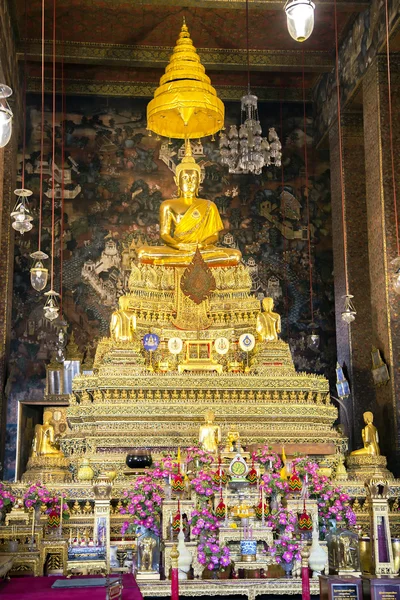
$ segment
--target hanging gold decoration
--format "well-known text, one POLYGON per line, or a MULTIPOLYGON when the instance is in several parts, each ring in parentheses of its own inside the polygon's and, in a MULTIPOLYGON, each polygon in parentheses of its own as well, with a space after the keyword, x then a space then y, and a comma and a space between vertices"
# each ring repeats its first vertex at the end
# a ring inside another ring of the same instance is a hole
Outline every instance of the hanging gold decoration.
POLYGON ((181 31, 169 63, 166 68, 165 73, 160 80, 160 85, 155 92, 154 99, 149 102, 147 109, 147 128, 161 136, 169 138, 188 139, 205 137, 213 134, 220 130, 224 121, 224 105, 217 95, 216 91, 212 86, 193 44, 187 27, 184 20, 181 31))

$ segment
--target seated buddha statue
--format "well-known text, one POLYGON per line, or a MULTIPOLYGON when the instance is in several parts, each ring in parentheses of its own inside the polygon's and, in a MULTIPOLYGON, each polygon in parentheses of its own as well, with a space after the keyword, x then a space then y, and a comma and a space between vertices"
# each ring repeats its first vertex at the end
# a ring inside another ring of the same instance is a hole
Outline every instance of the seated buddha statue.
POLYGON ((55 438, 54 427, 45 415, 43 426, 39 424, 35 426, 35 432, 32 444, 31 456, 35 457, 52 455, 53 456, 63 457, 64 456, 63 452, 56 447, 55 442, 55 438))
POLYGON ((273 312, 274 303, 273 298, 267 297, 263 299, 262 304, 263 312, 258 314, 256 328, 260 341, 278 341, 278 335, 281 330, 281 316, 277 313, 273 312))
POLYGON ((376 428, 373 424, 373 413, 368 411, 363 414, 364 421, 366 425, 362 431, 363 448, 353 451, 349 454, 352 456, 366 455, 375 456, 380 456, 379 439, 378 432, 376 428))
POLYGON ((161 246, 143 246, 137 251, 140 262, 146 264, 174 266, 185 266, 191 262, 197 248, 199 248, 203 259, 210 266, 235 266, 241 259, 241 254, 239 250, 215 246, 219 233, 224 227, 215 203, 209 200, 199 198, 198 193, 201 180, 201 168, 195 161, 191 154, 191 144, 188 140, 184 159, 176 166, 175 182, 178 188, 178 198, 166 200, 160 205, 160 235, 165 245, 161 246))

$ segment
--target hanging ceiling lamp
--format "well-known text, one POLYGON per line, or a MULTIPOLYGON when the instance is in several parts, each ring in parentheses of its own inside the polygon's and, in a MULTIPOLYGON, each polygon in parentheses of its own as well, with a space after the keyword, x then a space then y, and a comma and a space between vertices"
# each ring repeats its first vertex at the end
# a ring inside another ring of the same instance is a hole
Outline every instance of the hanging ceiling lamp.
POLYGON ((33 226, 31 222, 33 218, 30 213, 27 198, 32 195, 32 191, 22 188, 21 189, 17 189, 13 192, 17 197, 17 198, 11 217, 14 221, 12 224, 13 229, 23 234, 31 230, 33 226))
POLYGON ((6 99, 11 96, 13 92, 11 88, 4 84, 0 84, 0 148, 5 147, 10 140, 12 133, 12 125, 13 113, 6 99))
POLYGON ((56 62, 55 58, 56 42, 56 0, 53 0, 53 78, 52 101, 52 176, 51 180, 52 190, 52 208, 51 231, 51 276, 50 291, 46 292, 47 299, 44 308, 44 317, 50 321, 53 321, 58 318, 59 314, 58 298, 59 294, 54 291, 54 269, 55 247, 55 156, 56 102, 56 62))
POLYGON ((293 0, 291 1, 287 1, 284 8, 287 19, 287 25, 290 36, 297 42, 303 42, 309 38, 314 28, 314 16, 315 4, 310 0, 293 0))
POLYGON ((281 144, 274 128, 269 129, 268 138, 262 138, 262 130, 258 114, 258 97, 250 92, 250 71, 249 48, 249 13, 248 0, 246 0, 246 25, 248 93, 241 98, 241 124, 239 130, 235 124, 230 127, 228 134, 221 133, 219 143, 221 164, 228 166, 230 173, 241 174, 252 173, 260 175, 263 167, 273 165, 281 167, 281 144))
POLYGON ((41 250, 42 219, 43 199, 43 167, 44 133, 44 69, 45 51, 44 47, 45 39, 45 0, 42 0, 42 62, 41 85, 41 130, 40 153, 40 175, 39 198, 39 212, 38 235, 38 250, 29 255, 33 260, 33 265, 30 270, 30 278, 32 287, 37 291, 41 291, 46 287, 48 279, 48 270, 44 265, 44 260, 48 259, 48 255, 41 250))
POLYGON ((347 294, 341 297, 344 299, 344 309, 342 313, 341 314, 342 320, 346 322, 348 324, 352 323, 355 319, 357 313, 356 312, 354 305, 352 301, 353 295, 349 294, 347 294))

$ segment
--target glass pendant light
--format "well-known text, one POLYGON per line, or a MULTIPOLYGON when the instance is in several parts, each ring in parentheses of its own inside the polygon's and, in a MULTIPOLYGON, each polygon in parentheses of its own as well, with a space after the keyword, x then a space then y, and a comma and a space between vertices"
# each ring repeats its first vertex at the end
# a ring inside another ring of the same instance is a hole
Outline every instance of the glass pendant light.
POLYGON ((393 290, 398 294, 400 295, 400 256, 399 256, 392 260, 390 264, 391 264, 393 268, 392 279, 393 290))
POLYGON ((4 84, 0 84, 0 148, 5 147, 10 140, 12 133, 12 125, 13 113, 6 99, 11 96, 13 92, 11 88, 4 84))
POLYGON ((307 337, 307 344, 308 348, 312 350, 317 351, 319 346, 320 341, 320 337, 318 333, 316 331, 317 327, 315 323, 310 323, 309 327, 311 331, 309 335, 307 337))
POLYGON ((291 2, 287 2, 285 6, 285 10, 287 18, 287 25, 290 36, 297 42, 303 42, 309 38, 314 28, 314 16, 315 4, 310 0, 292 0, 291 2))
POLYGON ((345 295, 341 297, 344 298, 344 310, 341 314, 342 320, 348 324, 352 323, 355 319, 356 315, 357 314, 354 306, 352 302, 352 299, 354 296, 350 294, 345 295))
POLYGON ((30 271, 31 286, 37 291, 42 291, 46 287, 48 279, 48 269, 44 267, 43 262, 44 260, 48 259, 48 255, 40 250, 38 250, 30 254, 30 257, 35 261, 30 271))
POLYGON ((31 222, 33 218, 30 213, 28 205, 27 198, 32 195, 32 191, 23 188, 21 189, 17 189, 13 192, 17 197, 17 198, 11 217, 14 220, 12 224, 13 229, 23 234, 31 230, 33 226, 31 222))
POLYGON ((48 291, 44 294, 47 298, 44 308, 44 317, 50 321, 53 321, 58 318, 59 314, 59 308, 57 299, 59 296, 59 294, 53 290, 48 291))

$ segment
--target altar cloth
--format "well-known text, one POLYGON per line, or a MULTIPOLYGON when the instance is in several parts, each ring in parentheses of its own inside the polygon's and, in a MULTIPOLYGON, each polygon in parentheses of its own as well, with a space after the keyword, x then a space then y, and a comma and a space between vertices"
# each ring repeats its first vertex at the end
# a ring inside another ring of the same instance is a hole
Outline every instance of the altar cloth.
MULTIPOLYGON (((0 583, 0 596, 1 600, 69 600, 88 600, 90 591, 90 600, 105 600, 105 591, 104 587, 79 588, 56 589, 52 589, 55 579, 54 577, 28 577, 22 577, 12 578, 8 581, 0 583)), ((143 600, 142 596, 134 577, 130 574, 123 574, 123 600, 143 600)), ((87 579, 91 576, 85 576, 81 579, 87 579)), ((75 577, 70 580, 76 580, 80 578, 75 577)), ((92 577, 98 579, 98 575, 92 577)), ((66 579, 59 577, 58 579, 66 579)))

